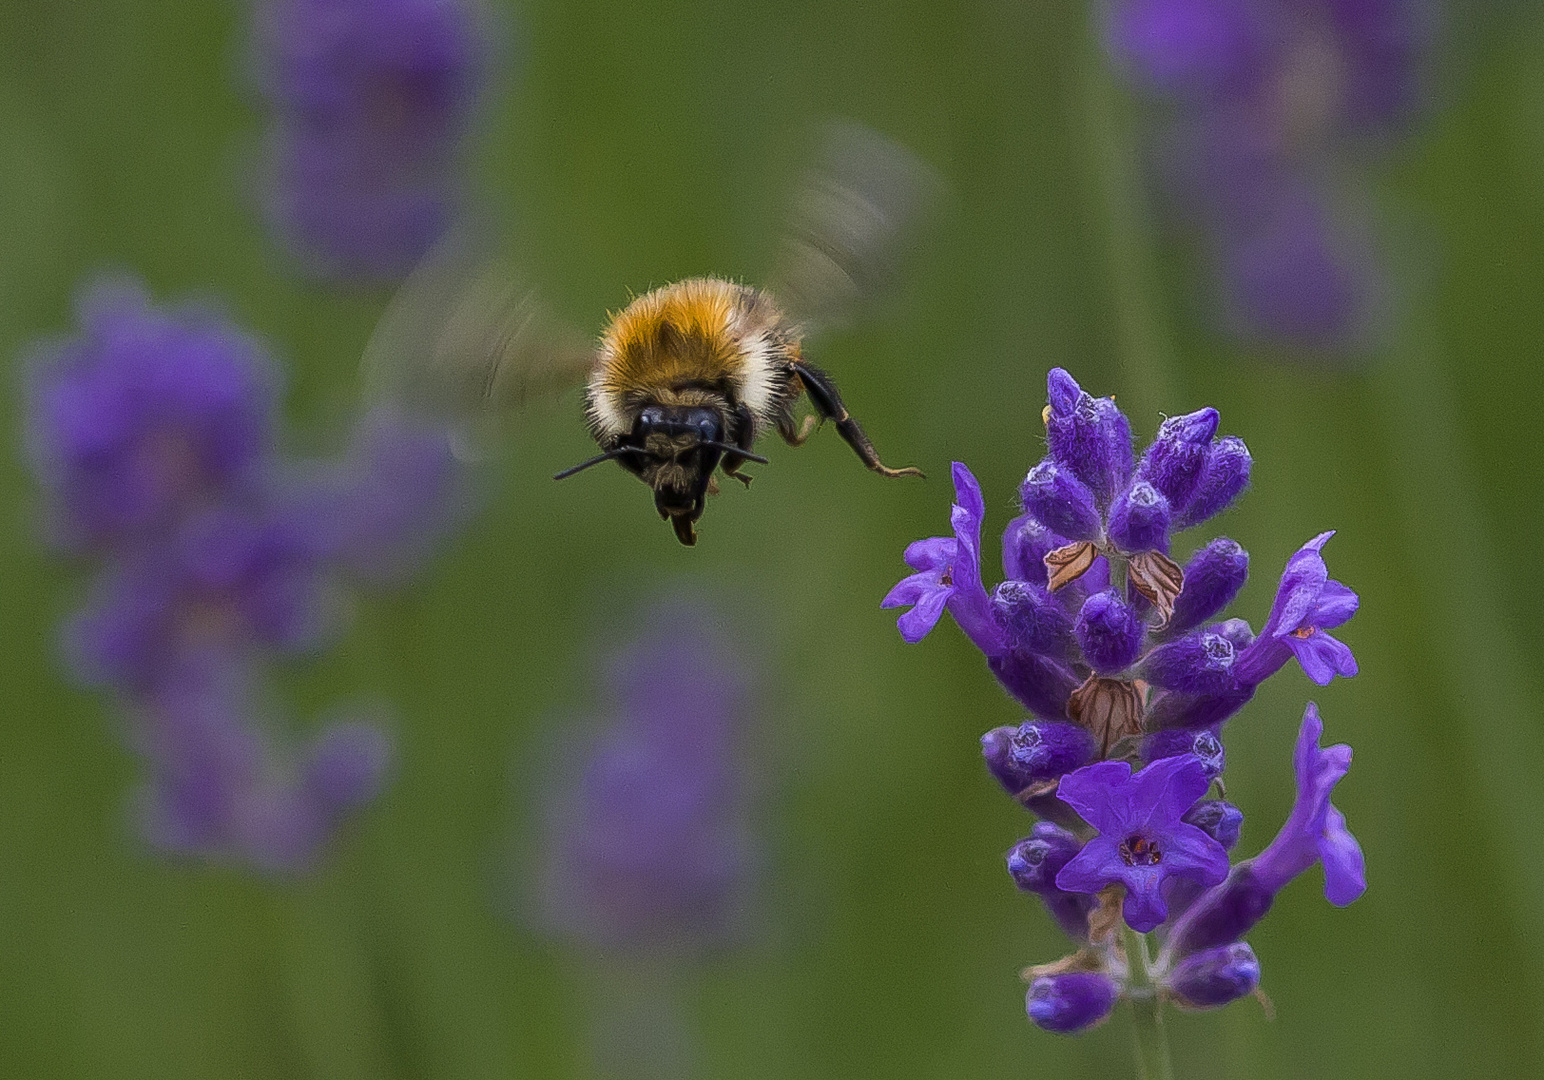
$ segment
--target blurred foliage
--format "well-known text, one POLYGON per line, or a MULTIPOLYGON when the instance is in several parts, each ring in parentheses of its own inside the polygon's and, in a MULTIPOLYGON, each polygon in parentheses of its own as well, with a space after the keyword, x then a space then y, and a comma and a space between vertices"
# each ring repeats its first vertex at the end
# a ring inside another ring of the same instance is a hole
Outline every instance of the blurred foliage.
MULTIPOLYGON (((829 431, 800 451, 778 449, 752 492, 726 491, 704 520, 701 546, 681 549, 621 469, 554 486, 548 477, 588 450, 573 400, 527 423, 487 510, 415 592, 364 609, 344 647, 295 679, 303 702, 367 690, 395 701, 401 759, 395 785, 315 878, 289 882, 155 860, 129 840, 123 802, 136 768, 105 702, 72 688, 57 662, 52 629, 82 584, 37 544, 29 481, 17 451, 0 456, 4 746, 0 759, 0 1073, 31 1077, 563 1077, 583 1075, 581 979, 496 904, 509 820, 527 805, 512 781, 548 710, 585 698, 585 645, 596 621, 667 578, 695 572, 753 591, 774 617, 772 716, 781 733, 772 926, 763 942, 713 964, 698 994, 704 1075, 746 1077, 1129 1075, 1126 1017, 1073 1041, 1035 1032, 1024 1019, 1018 969, 1065 948, 1049 919, 1009 884, 1000 855, 1030 825, 981 769, 975 738, 1016 711, 953 629, 907 648, 878 606, 908 541, 946 528, 948 461, 966 460, 983 480, 996 528, 1011 517, 1014 485, 1038 455, 1044 371, 1056 364, 1129 407, 1144 439, 1165 412, 1214 404, 1256 455, 1255 487, 1224 526, 1253 553, 1255 576, 1234 610, 1259 625, 1285 556, 1329 526, 1331 570, 1362 593, 1363 610, 1346 630, 1363 672, 1317 693, 1330 737, 1357 750, 1337 799, 1367 851, 1371 889, 1344 912, 1323 902, 1315 873, 1288 890, 1253 938, 1277 1020, 1247 1002, 1171 1024, 1182 1076, 1521 1076, 1544 1070, 1544 825, 1537 824, 1541 624, 1533 618, 1531 568, 1544 563, 1544 364, 1544 21, 1530 5, 1456 4, 1438 111, 1379 173, 1407 316, 1395 348, 1350 372, 1228 351, 1194 318, 1185 263, 1165 252, 1139 281, 1171 346, 1133 363, 1113 311, 1130 268, 1114 260, 1085 6, 1081 2, 853 5, 540 1, 518 11, 520 69, 489 122, 480 173, 532 270, 566 314, 588 327, 647 287, 695 272, 754 276, 766 263, 807 121, 834 112, 866 121, 914 147, 948 176, 955 203, 883 319, 825 342, 818 353, 884 453, 929 469, 928 483, 886 483, 864 473, 829 431)), ((291 372, 290 417, 323 444, 351 405, 356 361, 385 296, 329 292, 293 279, 270 255, 245 201, 243 165, 257 121, 237 81, 241 5, 98 0, 0 7, 0 346, 8 356, 67 324, 70 293, 95 268, 132 267, 163 297, 208 292, 270 341, 291 372)), ((1292 791, 1288 750, 1311 685, 1294 670, 1276 680, 1229 728, 1229 793, 1248 814, 1241 850, 1258 850, 1286 813, 1292 791)), ((0 412, 8 447, 20 448, 15 404, 0 412)))

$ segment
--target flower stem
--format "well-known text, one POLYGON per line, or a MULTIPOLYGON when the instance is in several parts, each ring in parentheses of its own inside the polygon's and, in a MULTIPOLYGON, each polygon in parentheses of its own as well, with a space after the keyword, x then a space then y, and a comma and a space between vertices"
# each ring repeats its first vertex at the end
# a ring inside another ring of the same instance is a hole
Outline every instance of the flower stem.
POLYGON ((1138 1079, 1143 1080, 1174 1080, 1167 1034, 1164 1026, 1161 997, 1150 975, 1150 956, 1146 936, 1124 927, 1124 940, 1130 974, 1127 993, 1131 1004, 1138 1079))

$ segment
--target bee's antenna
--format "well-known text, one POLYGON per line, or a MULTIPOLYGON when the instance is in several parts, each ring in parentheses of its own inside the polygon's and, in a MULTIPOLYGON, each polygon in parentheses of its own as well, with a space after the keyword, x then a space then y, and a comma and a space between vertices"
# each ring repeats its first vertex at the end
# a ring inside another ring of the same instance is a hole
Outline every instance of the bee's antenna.
POLYGON ((617 458, 625 454, 642 452, 637 447, 627 446, 622 446, 587 460, 560 472, 553 477, 554 480, 562 480, 600 463, 617 458))
POLYGON ((740 457, 745 460, 761 464, 769 464, 769 459, 752 453, 742 448, 715 441, 700 441, 697 445, 740 457))

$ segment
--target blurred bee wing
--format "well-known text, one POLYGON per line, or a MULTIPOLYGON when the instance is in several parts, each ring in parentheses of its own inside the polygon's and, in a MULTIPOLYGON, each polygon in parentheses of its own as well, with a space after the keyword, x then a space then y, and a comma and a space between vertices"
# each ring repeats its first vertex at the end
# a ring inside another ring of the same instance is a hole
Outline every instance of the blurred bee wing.
POLYGON ((772 284, 773 293, 808 330, 829 329, 850 323, 893 283, 897 266, 928 209, 935 203, 944 185, 936 172, 908 149, 859 123, 832 120, 821 128, 818 156, 799 184, 784 235, 772 284))
POLYGON ((393 298, 367 345, 362 364, 363 391, 370 402, 393 404, 453 424, 457 453, 472 461, 488 456, 513 410, 584 381, 594 353, 582 336, 559 323, 510 261, 490 254, 469 228, 450 233, 411 274, 393 298))

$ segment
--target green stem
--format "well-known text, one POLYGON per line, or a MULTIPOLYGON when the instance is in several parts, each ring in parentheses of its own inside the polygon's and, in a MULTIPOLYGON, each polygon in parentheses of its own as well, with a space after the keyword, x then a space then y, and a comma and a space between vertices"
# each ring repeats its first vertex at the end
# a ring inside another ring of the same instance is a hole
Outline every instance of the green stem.
POLYGON ((1138 1079, 1143 1080, 1174 1080, 1167 1035, 1164 1025, 1160 994, 1150 975, 1150 958, 1146 936, 1123 926, 1124 941, 1130 973, 1127 993, 1131 1004, 1138 1079))

